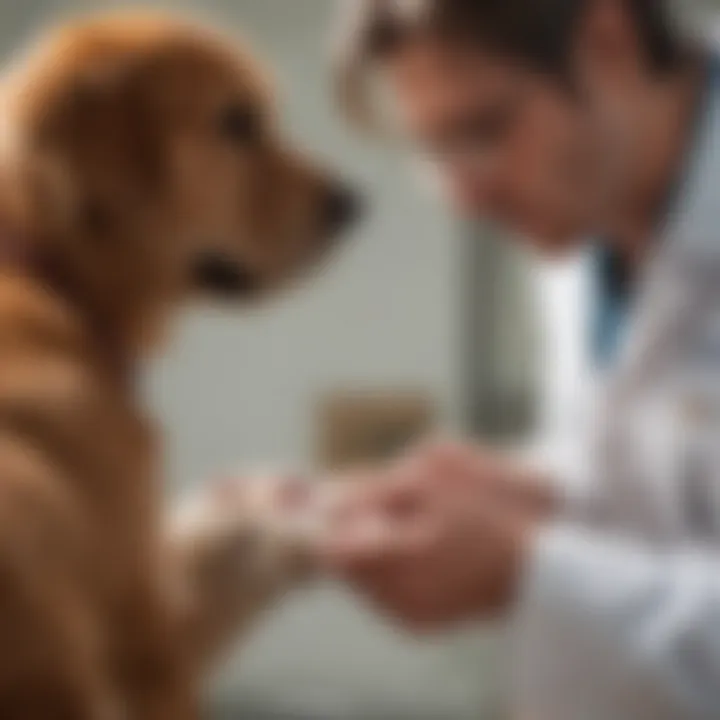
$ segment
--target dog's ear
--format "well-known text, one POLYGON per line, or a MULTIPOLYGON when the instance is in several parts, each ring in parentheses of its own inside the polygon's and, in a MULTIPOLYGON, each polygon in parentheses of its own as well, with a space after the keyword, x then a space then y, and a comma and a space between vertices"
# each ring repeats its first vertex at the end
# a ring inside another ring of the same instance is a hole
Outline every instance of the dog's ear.
POLYGON ((41 146, 67 152, 76 156, 104 153, 106 157, 114 150, 123 158, 136 160, 139 156, 146 160, 146 169, 151 165, 153 150, 157 149, 159 131, 157 119, 158 99, 152 91, 158 87, 157 77, 162 69, 162 56, 154 54, 111 57, 105 59, 97 66, 84 69, 60 88, 48 104, 36 127, 37 137, 41 146))
POLYGON ((96 238, 109 226, 117 225, 130 208, 140 208, 161 187, 168 173, 164 123, 161 117, 163 98, 158 96, 158 88, 162 88, 161 74, 167 66, 168 52, 158 52, 109 54, 93 63, 87 63, 39 96, 30 126, 33 161, 36 166, 52 173, 48 188, 54 188, 47 194, 56 195, 61 177, 61 203, 75 225, 79 222, 96 238))

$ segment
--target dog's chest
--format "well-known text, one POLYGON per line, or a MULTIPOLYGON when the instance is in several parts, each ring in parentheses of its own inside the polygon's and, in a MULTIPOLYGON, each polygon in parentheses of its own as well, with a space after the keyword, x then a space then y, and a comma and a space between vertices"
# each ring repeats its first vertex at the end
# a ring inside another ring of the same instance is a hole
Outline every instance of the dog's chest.
POLYGON ((94 516, 94 527, 103 550, 101 560, 104 573, 110 574, 118 585, 114 589, 114 594, 127 584, 126 590, 132 592, 132 584, 138 581, 137 575, 146 572, 146 566, 157 553, 160 542, 159 530, 161 525, 159 464, 155 431, 150 422, 134 409, 120 406, 112 412, 108 428, 108 437, 97 459, 103 468, 102 476, 95 474, 88 478, 90 485, 87 489, 89 505, 94 516), (111 557, 115 560, 109 567, 106 561, 111 557))
POLYGON ((151 423, 138 413, 132 411, 117 414, 118 444, 108 450, 107 465, 121 463, 118 474, 97 500, 104 518, 102 527, 98 526, 103 550, 100 557, 108 601, 106 608, 106 628, 109 650, 118 681, 134 701, 144 704, 143 696, 147 691, 147 674, 156 675, 162 680, 158 692, 165 692, 164 683, 173 685, 183 677, 184 650, 180 644, 181 618, 166 577, 168 569, 165 565, 162 515, 157 434, 151 423))

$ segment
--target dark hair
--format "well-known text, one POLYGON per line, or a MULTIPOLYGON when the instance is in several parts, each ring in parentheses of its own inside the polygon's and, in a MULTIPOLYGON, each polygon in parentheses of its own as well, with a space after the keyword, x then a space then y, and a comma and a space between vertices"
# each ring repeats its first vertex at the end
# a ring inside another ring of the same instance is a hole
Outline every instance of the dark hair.
MULTIPOLYGON (((569 64, 575 30, 590 0, 353 0, 347 26, 341 36, 336 76, 338 93, 344 108, 353 120, 370 121, 370 111, 365 84, 367 66, 394 53, 408 39, 421 35, 476 46, 524 62, 534 69, 563 78, 570 76, 569 64)), ((674 69, 681 58, 681 48, 666 0, 622 0, 634 21, 651 69, 660 74, 674 69)))

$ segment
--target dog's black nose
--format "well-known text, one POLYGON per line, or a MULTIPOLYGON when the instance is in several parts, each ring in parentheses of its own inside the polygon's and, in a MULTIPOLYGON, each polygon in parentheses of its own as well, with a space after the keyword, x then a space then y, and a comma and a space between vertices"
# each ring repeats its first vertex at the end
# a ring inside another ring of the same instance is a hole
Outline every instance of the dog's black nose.
POLYGON ((359 220, 363 211, 363 203, 359 194, 353 189, 343 185, 335 185, 326 194, 324 209, 324 220, 326 231, 333 236, 347 229, 359 220))

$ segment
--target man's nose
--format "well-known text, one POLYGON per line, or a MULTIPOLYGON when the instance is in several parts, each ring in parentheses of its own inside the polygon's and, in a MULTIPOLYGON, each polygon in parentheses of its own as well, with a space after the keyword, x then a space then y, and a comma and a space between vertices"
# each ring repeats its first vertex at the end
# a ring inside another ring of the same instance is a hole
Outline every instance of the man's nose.
POLYGON ((455 202, 464 213, 477 217, 491 219, 504 216, 507 204, 507 193, 504 184, 496 173, 476 173, 459 174, 453 178, 451 187, 455 202))

